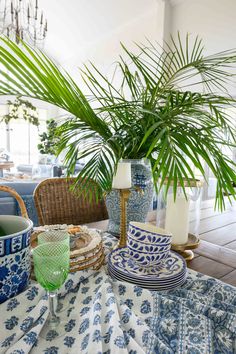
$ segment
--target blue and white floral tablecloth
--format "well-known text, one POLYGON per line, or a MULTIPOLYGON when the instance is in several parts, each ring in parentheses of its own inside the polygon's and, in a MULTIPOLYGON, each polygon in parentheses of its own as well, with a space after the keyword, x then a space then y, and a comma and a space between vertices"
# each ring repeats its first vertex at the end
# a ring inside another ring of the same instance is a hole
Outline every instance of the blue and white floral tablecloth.
MULTIPOLYGON (((33 284, 23 293, 0 305, 1 326, 0 331, 0 353, 17 354, 31 353, 58 354, 68 353, 109 354, 123 353, 136 354, 149 353, 172 354, 176 353, 193 354, 231 354, 236 353, 235 345, 236 329, 236 289, 217 280, 189 270, 187 282, 180 288, 171 291, 161 292, 151 292, 128 283, 124 283, 113 280, 108 276, 105 267, 99 271, 88 271, 71 274, 62 288, 59 302, 60 306, 60 315, 64 322, 63 336, 58 336, 57 330, 49 332, 46 340, 38 337, 48 314, 48 302, 45 296, 45 292, 38 284, 33 284)), ((107 234, 105 238, 106 245, 111 246, 113 241, 107 234)))

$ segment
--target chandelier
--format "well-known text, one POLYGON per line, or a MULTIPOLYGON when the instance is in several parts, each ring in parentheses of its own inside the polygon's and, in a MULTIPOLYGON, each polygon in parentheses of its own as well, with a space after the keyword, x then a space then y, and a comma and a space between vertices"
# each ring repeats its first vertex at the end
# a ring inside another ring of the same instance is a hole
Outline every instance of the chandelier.
POLYGON ((47 21, 44 16, 43 12, 39 10, 38 4, 38 0, 35 0, 34 3, 30 0, 0 0, 0 34, 6 35, 11 39, 19 43, 20 39, 21 39, 35 46, 39 46, 42 45, 47 33, 47 21))

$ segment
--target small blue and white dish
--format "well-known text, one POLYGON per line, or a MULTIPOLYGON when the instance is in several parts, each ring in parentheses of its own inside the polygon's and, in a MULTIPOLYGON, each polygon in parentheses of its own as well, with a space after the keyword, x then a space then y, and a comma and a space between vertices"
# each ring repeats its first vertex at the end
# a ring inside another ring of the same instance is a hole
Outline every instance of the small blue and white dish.
POLYGON ((158 270, 156 267, 145 268, 139 267, 129 256, 129 251, 127 247, 116 249, 109 254, 108 259, 108 271, 110 275, 118 280, 122 281, 126 281, 151 290, 167 290, 175 288, 181 285, 186 281, 187 269, 185 260, 178 254, 172 251, 170 251, 168 256, 164 263, 164 267, 158 270))
POLYGON ((143 242, 147 244, 170 244, 172 238, 172 234, 167 232, 166 230, 159 228, 151 224, 145 223, 135 222, 131 221, 129 224, 129 228, 128 231, 129 235, 135 239, 135 240, 143 242))
POLYGON ((154 267, 154 266, 158 269, 162 267, 163 263, 168 256, 171 246, 171 241, 172 235, 165 230, 154 226, 150 224, 141 223, 135 222, 130 222, 129 227, 128 233, 127 244, 129 251, 130 257, 141 267, 154 267))
POLYGON ((108 272, 111 277, 119 281, 123 282, 125 281, 138 286, 142 288, 145 288, 152 291, 162 291, 171 290, 176 288, 179 287, 185 283, 186 279, 186 274, 180 279, 177 281, 162 285, 154 283, 146 283, 139 281, 131 279, 127 279, 120 275, 115 273, 110 269, 108 269, 108 272))
POLYGON ((151 279, 147 277, 146 279, 142 279, 131 275, 125 275, 120 272, 116 269, 112 267, 109 264, 108 268, 109 272, 113 274, 117 277, 119 277, 126 281, 130 282, 134 282, 136 284, 147 285, 151 287, 163 287, 171 285, 175 285, 177 283, 181 282, 183 278, 184 278, 186 274, 186 269, 173 279, 168 279, 164 280, 164 279, 161 280, 157 278, 151 279))
POLYGON ((140 267, 145 268, 155 267, 155 269, 160 269, 164 266, 163 263, 168 256, 169 254, 169 248, 168 251, 160 252, 144 252, 139 249, 137 253, 137 249, 131 248, 128 244, 129 250, 129 254, 131 259, 138 264, 139 264, 140 267))

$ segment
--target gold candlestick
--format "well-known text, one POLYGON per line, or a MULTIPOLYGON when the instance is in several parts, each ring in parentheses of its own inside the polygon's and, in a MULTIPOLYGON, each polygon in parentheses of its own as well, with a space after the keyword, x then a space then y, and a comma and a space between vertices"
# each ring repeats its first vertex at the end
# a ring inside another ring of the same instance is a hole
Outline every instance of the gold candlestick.
POLYGON ((126 243, 127 225, 127 202, 129 198, 131 191, 130 193, 130 189, 126 188, 128 189, 119 189, 120 195, 120 238, 115 248, 119 248, 126 247, 126 243))
POLYGON ((187 262, 192 260, 194 258, 194 254, 192 250, 192 249, 196 249, 199 245, 200 243, 200 239, 196 236, 192 234, 189 233, 188 236, 188 242, 184 244, 180 245, 174 244, 171 245, 171 249, 175 251, 181 255, 187 262))

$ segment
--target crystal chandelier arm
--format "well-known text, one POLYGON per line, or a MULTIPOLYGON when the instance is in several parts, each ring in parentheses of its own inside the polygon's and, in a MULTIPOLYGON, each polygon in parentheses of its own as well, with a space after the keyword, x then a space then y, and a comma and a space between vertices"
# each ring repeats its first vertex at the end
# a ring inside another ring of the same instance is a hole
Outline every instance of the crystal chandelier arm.
POLYGON ((30 0, 4 0, 0 2, 0 33, 5 34, 10 38, 19 43, 20 39, 24 39, 29 43, 35 45, 42 45, 47 33, 47 22, 45 16, 42 16, 42 12, 39 10, 38 1, 36 1, 34 6, 30 0))

